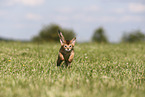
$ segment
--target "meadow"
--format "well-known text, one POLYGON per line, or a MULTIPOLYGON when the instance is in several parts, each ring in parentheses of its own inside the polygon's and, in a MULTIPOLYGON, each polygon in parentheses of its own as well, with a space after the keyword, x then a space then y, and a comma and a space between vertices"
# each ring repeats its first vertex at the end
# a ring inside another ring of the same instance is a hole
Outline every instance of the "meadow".
POLYGON ((0 97, 145 97, 145 43, 125 44, 99 44, 95 43, 85 44, 76 44, 75 49, 75 57, 73 62, 70 68, 66 68, 62 66, 59 69, 56 65, 57 56, 60 44, 46 43, 40 45, 31 43, 9 42, 0 42, 0 97))

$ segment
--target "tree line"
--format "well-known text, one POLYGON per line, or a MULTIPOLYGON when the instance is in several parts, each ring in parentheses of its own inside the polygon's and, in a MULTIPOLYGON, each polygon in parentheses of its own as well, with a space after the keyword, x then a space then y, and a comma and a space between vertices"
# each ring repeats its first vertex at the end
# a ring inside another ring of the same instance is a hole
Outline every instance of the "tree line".
MULTIPOLYGON (((43 27, 40 31, 38 35, 34 36, 31 40, 33 42, 59 42, 58 31, 59 30, 61 31, 66 39, 67 40, 69 40, 76 36, 76 33, 71 29, 69 29, 63 28, 56 24, 50 24, 52 25, 47 25, 43 27)), ((121 39, 121 42, 129 43, 140 42, 145 42, 145 34, 143 34, 143 32, 139 30, 135 30, 135 31, 128 32, 124 33, 124 34, 121 39)), ((100 28, 95 29, 91 39, 93 41, 91 42, 104 43, 109 43, 108 36, 107 38, 106 32, 103 27, 98 27, 100 28)), ((16 41, 12 39, 7 39, 0 37, 0 41, 16 41)))
MULTIPOLYGON (((33 37, 32 40, 34 42, 58 42, 59 40, 58 33, 57 33, 59 29, 61 31, 66 39, 67 40, 69 40, 76 36, 76 34, 72 29, 68 29, 62 28, 59 26, 55 24, 51 24, 51 25, 44 26, 40 31, 38 35, 33 37)), ((145 42, 145 34, 139 30, 135 30, 137 31, 128 32, 130 33, 125 33, 122 37, 121 42, 127 42, 131 43, 136 42, 145 42)), ((100 27, 95 30, 91 40, 94 42, 101 43, 109 43, 108 38, 106 35, 106 33, 103 27, 100 27)))

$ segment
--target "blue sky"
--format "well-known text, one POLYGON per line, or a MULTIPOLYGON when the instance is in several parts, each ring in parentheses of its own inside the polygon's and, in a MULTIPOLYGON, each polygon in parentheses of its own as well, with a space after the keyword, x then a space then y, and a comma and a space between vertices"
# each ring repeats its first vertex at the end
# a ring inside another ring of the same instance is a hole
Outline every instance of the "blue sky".
POLYGON ((0 0, 0 37, 1 37, 24 40, 30 40, 33 36, 38 34, 41 29, 44 25, 48 25, 54 23, 59 25, 64 28, 68 28, 72 29, 76 32, 78 41, 90 41, 91 37, 92 36, 95 29, 99 27, 104 27, 106 34, 109 38, 109 41, 114 42, 119 42, 124 32, 129 32, 133 30, 137 30, 139 29, 143 32, 145 33, 145 0, 58 0, 5 0, 0 0))

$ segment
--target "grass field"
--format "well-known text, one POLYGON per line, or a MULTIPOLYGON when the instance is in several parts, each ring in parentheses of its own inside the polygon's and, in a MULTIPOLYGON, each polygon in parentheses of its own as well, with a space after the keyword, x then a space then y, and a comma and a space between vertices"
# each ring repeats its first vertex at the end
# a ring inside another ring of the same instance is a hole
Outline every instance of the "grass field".
POLYGON ((11 42, 13 43, 0 42, 0 97, 145 97, 145 43, 135 44, 77 44, 75 48, 75 57, 73 63, 71 64, 72 68, 57 68, 56 65, 57 56, 60 44, 43 44, 39 45, 30 43, 21 43, 11 42))

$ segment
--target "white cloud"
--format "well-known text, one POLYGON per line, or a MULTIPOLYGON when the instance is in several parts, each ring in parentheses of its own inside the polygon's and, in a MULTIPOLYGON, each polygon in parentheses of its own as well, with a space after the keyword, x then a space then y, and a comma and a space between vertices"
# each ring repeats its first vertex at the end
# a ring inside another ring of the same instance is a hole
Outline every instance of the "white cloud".
POLYGON ((130 3, 129 6, 128 6, 130 11, 136 13, 138 13, 145 12, 145 5, 140 3, 130 3))
POLYGON ((113 16, 109 16, 101 17, 98 19, 100 22, 109 22, 122 23, 136 22, 141 22, 145 21, 144 18, 145 17, 138 16, 126 15, 124 16, 119 17, 115 16, 117 17, 113 16))
POLYGON ((112 22, 116 23, 120 23, 135 22, 144 22, 145 21, 144 17, 140 16, 129 15, 117 16, 95 16, 89 15, 79 14, 74 16, 73 15, 72 20, 82 21, 88 23, 93 23, 97 22, 102 23, 108 23, 112 22))
POLYGON ((71 13, 77 9, 73 8, 69 8, 65 7, 67 8, 59 8, 55 11, 65 14, 71 13))
POLYGON ((44 3, 44 0, 16 0, 20 3, 26 5, 34 6, 39 5, 44 3))
POLYGON ((30 13, 26 15, 26 19, 33 20, 41 20, 43 18, 41 16, 37 14, 30 13))
POLYGON ((119 14, 124 14, 127 13, 125 14, 130 13, 144 13, 145 11, 145 4, 137 3, 129 3, 127 7, 117 8, 113 9, 113 12, 119 14))
POLYGON ((90 6, 86 8, 83 9, 84 11, 95 12, 100 10, 99 6, 93 5, 91 6, 90 6))
POLYGON ((16 4, 20 4, 28 6, 35 6, 43 4, 45 0, 6 0, 0 3, 4 4, 2 5, 11 6, 16 4))
POLYGON ((92 12, 96 12, 100 10, 99 6, 93 5, 91 6, 89 6, 82 8, 77 9, 79 8, 74 8, 70 7, 72 8, 68 7, 65 7, 56 9, 56 11, 64 14, 68 14, 76 12, 82 12, 80 13, 85 12, 85 13, 92 12))
POLYGON ((3 16, 7 14, 7 12, 3 10, 0 10, 0 16, 3 16))
POLYGON ((143 17, 137 16, 123 16, 120 20, 120 22, 141 22, 145 21, 143 17))
POLYGON ((69 21, 67 20, 71 19, 66 16, 56 16, 55 19, 59 21, 69 21))
POLYGON ((117 9, 113 9, 113 13, 114 12, 118 14, 122 14, 126 12, 124 11, 127 9, 123 8, 115 8, 117 9))

